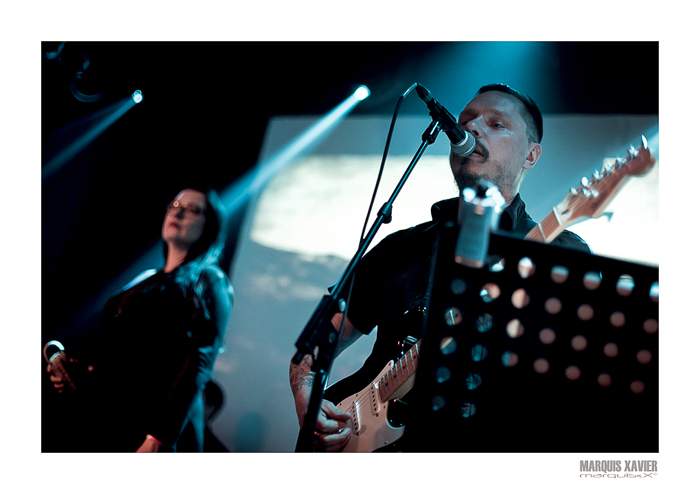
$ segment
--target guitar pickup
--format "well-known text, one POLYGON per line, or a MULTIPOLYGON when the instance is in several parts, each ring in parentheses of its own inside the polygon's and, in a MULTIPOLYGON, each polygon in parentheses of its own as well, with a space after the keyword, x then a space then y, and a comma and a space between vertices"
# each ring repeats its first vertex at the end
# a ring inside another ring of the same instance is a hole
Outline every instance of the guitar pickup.
POLYGON ((373 382, 370 391, 370 398, 372 410, 373 415, 379 416, 379 401, 378 390, 379 386, 377 382, 373 382))
POLYGON ((360 429, 359 418, 359 405, 357 401, 353 401, 351 414, 352 428, 353 434, 359 434, 360 429))

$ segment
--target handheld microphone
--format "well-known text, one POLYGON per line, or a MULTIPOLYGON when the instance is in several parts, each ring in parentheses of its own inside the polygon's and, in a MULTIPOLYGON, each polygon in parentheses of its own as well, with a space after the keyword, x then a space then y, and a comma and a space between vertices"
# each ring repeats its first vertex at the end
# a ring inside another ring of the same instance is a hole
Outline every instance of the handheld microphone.
POLYGON ((426 88, 417 83, 416 90, 418 96, 422 99, 429 109, 431 116, 439 120, 441 127, 451 142, 451 149, 454 154, 461 157, 465 157, 474 152, 476 143, 475 137, 470 133, 466 132, 458 125, 454 116, 436 100, 426 88))
POLYGON ((71 389, 75 390, 76 386, 74 382, 66 369, 70 359, 66 356, 65 349, 61 343, 56 340, 51 340, 44 346, 43 353, 44 357, 47 363, 51 365, 53 373, 67 383, 67 384, 71 389), (58 351, 54 353, 49 357, 47 353, 47 348, 54 347, 58 349, 58 351))

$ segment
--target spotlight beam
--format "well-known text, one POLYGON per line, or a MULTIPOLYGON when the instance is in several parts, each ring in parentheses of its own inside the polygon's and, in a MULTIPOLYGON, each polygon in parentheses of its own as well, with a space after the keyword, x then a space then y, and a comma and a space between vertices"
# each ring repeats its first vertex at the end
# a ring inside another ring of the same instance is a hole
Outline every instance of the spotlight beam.
MULTIPOLYGON (((129 96, 107 107, 99 112, 98 121, 85 132, 64 148, 46 163, 42 168, 42 181, 46 181, 62 168, 66 163, 77 155, 136 104, 135 100, 129 96)), ((95 114, 86 118, 89 119, 95 119, 95 114)), ((82 122, 77 122, 71 125, 76 125, 82 122)))
POLYGON ((255 194, 274 176, 296 159, 314 149, 340 122, 359 102, 367 98, 370 94, 366 86, 361 86, 349 97, 279 151, 271 157, 259 165, 222 194, 222 201, 227 207, 229 214, 233 214, 255 194))
MULTIPOLYGON (((227 216, 237 215, 248 202, 272 177, 295 159, 311 150, 321 142, 358 103, 369 95, 369 89, 367 95, 360 99, 354 93, 320 120, 305 131, 269 159, 260 164, 233 185, 221 193, 221 199, 226 209, 227 216)), ((97 314, 104 302, 105 296, 115 293, 138 274, 162 262, 162 248, 159 240, 149 247, 121 274, 104 284, 101 290, 96 290, 94 295, 83 304, 67 327, 78 328, 97 314)), ((125 109, 122 114, 135 105, 130 95, 128 99, 131 103, 124 103, 125 109)))

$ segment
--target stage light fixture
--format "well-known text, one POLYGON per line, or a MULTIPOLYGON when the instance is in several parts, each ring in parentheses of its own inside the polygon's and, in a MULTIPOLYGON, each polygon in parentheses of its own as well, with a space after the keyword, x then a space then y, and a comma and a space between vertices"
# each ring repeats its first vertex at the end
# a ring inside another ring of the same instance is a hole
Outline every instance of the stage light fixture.
POLYGON ((354 97, 359 101, 361 101, 365 99, 371 94, 369 89, 364 84, 356 89, 354 93, 354 97))
POLYGON ((139 103, 143 100, 143 96, 141 91, 140 90, 136 90, 132 95, 132 100, 133 98, 134 103, 138 104, 139 103))

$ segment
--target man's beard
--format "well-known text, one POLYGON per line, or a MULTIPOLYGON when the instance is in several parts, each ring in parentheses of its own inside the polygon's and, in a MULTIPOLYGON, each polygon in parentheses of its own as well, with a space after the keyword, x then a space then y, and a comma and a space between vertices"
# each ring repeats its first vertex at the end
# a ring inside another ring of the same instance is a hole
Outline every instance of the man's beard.
POLYGON ((453 178, 455 178, 455 182, 460 192, 461 191, 466 188, 471 188, 476 190, 478 184, 480 180, 488 180, 487 176, 469 173, 460 173, 453 178))
POLYGON ((501 171, 496 177, 492 177, 486 174, 476 174, 466 172, 468 173, 459 173, 454 178, 457 186, 460 192, 466 188, 477 190, 479 183, 483 183, 488 187, 494 185, 500 189, 504 181, 504 175, 501 171))
POLYGON ((476 190, 479 183, 481 181, 489 182, 497 187, 502 194, 504 194, 504 188, 510 189, 515 181, 515 176, 508 176, 501 167, 496 175, 492 176, 487 174, 478 174, 470 172, 459 172, 454 175, 455 182, 460 192, 465 188, 471 188, 476 190))
POLYGON ((478 141, 475 150, 480 156, 472 155, 465 157, 458 157, 452 154, 450 155, 451 160, 458 160, 460 173, 459 171, 454 177, 455 182, 460 192, 461 191, 466 188, 476 189, 480 181, 490 181, 495 183, 493 178, 485 174, 480 174, 467 171, 461 171, 470 161, 475 160, 480 163, 485 163, 488 159, 489 153, 478 141))

